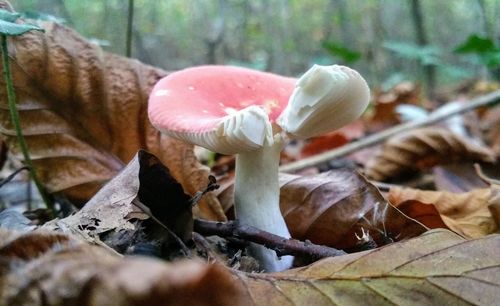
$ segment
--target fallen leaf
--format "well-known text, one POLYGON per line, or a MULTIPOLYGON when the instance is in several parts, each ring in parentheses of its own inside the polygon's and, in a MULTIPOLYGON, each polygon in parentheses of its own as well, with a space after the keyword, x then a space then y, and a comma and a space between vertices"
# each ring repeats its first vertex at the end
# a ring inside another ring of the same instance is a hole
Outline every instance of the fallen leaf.
POLYGON ((432 167, 439 164, 446 164, 461 161, 474 161, 495 162, 495 157, 493 153, 490 149, 478 145, 443 128, 435 127, 428 127, 413 130, 395 136, 391 138, 383 145, 382 149, 369 160, 365 166, 365 172, 368 177, 376 180, 381 181, 400 176, 407 173, 432 167))
POLYGON ((0 231, 0 281, 2 285, 0 289, 0 305, 7 305, 181 305, 245 305, 243 287, 233 281, 233 277, 225 267, 213 264, 205 264, 197 260, 169 263, 144 257, 119 257, 102 248, 84 243, 68 235, 36 231, 21 235, 12 232, 0 231))
MULTIPOLYGON (((309 240, 314 243, 344 249, 356 247, 358 240, 355 234, 361 234, 362 229, 369 230, 370 234, 379 245, 389 243, 391 239, 397 240, 410 238, 425 232, 426 228, 414 220, 407 217, 389 204, 372 184, 368 183, 364 177, 354 171, 348 170, 334 170, 316 175, 308 176, 300 176, 280 173, 280 208, 293 238, 301 240, 309 240)), ((229 186, 218 195, 224 207, 230 206, 234 203, 232 186, 229 186)))
POLYGON ((420 95, 420 88, 413 83, 409 82, 403 82, 396 85, 388 91, 382 92, 376 92, 373 99, 373 112, 369 118, 369 124, 367 125, 371 131, 379 130, 386 126, 388 126, 400 123, 400 120, 396 111, 397 106, 403 104, 408 104, 419 105, 421 100, 420 95))
MULTIPOLYGON (((29 33, 9 40, 9 52, 23 131, 36 169, 48 191, 66 196, 75 203, 82 204, 89 200, 104 184, 116 175, 132 158, 139 148, 145 149, 157 155, 189 193, 193 194, 206 186, 209 171, 196 160, 192 146, 162 135, 150 125, 147 115, 147 99, 152 87, 166 72, 130 59, 106 53, 97 46, 87 41, 72 30, 62 25, 48 22, 39 22, 46 33, 29 33)), ((8 111, 4 85, 0 85, 0 132, 5 138, 11 152, 19 158, 21 157, 8 111)), ((215 196, 207 195, 195 212, 198 216, 214 220, 224 220, 225 216, 215 196)))
MULTIPOLYGON (((344 126, 333 132, 325 134, 325 135, 312 138, 304 141, 298 140, 294 140, 294 146, 300 147, 300 150, 290 148, 292 145, 287 146, 282 153, 286 153, 291 160, 295 160, 309 156, 315 155, 341 146, 355 139, 363 137, 365 133, 365 128, 361 119, 358 119, 344 126)), ((283 159, 280 160, 283 164, 283 159)))
MULTIPOLYGON (((490 205, 500 205, 500 198, 495 197, 495 191, 498 187, 493 186, 490 188, 479 189, 464 193, 455 193, 443 191, 427 191, 415 189, 394 187, 390 189, 388 196, 388 200, 397 207, 403 204, 407 206, 428 205, 433 205, 439 213, 443 221, 447 227, 467 238, 477 238, 494 232, 499 229, 489 208, 490 205)), ((417 215, 408 215, 418 220, 419 220, 417 215)), ((413 211, 421 211, 417 207, 413 207, 413 211)))
POLYGON ((339 132, 332 132, 325 135, 313 138, 308 141, 304 146, 301 151, 301 157, 306 157, 318 154, 344 145, 349 142, 346 136, 339 132))
POLYGON ((191 197, 185 193, 181 185, 171 175, 169 169, 164 166, 158 158, 151 154, 144 151, 138 151, 138 159, 140 164, 139 177, 140 186, 137 195, 140 201, 149 208, 152 214, 172 231, 184 242, 186 242, 191 239, 193 228, 193 219, 191 197))
POLYGON ((481 127, 484 132, 484 137, 495 153, 497 157, 500 156, 500 107, 495 107, 489 111, 481 121, 481 127))
POLYGON ((448 229, 439 212, 434 205, 430 205, 414 200, 407 200, 402 202, 397 205, 398 209, 407 216, 416 220, 422 223, 427 227, 432 229, 439 228, 444 228, 448 229))
POLYGON ((500 248, 500 235, 493 235, 480 239, 468 241, 451 232, 444 230, 433 230, 418 237, 373 250, 339 257, 327 258, 305 267, 272 274, 251 274, 237 273, 240 281, 248 290, 247 294, 253 305, 385 305, 389 304, 400 305, 497 305, 500 286, 500 258, 497 253, 500 248))
MULTIPOLYGON (((470 162, 464 162, 450 165, 437 166, 433 169, 434 183, 437 190, 449 191, 451 192, 458 193, 471 191, 475 189, 488 187, 488 184, 481 180, 474 169, 474 163, 470 162)), ((483 164, 483 169, 491 169, 492 171, 496 171, 497 165, 487 164, 483 164)))
MULTIPOLYGON (((104 233, 119 232, 126 230, 137 230, 137 225, 131 221, 139 219, 148 219, 150 216, 132 202, 137 199, 150 210, 150 213, 177 235, 184 243, 191 239, 193 225, 192 206, 190 202, 190 196, 184 193, 182 187, 171 175, 166 167, 153 155, 144 151, 139 151, 126 168, 107 184, 78 212, 61 220, 56 219, 46 224, 44 228, 54 230, 60 230, 67 233, 77 233, 91 241, 96 237, 104 233)), ((160 234, 150 233, 151 239, 162 242, 170 235, 163 230, 160 234)))

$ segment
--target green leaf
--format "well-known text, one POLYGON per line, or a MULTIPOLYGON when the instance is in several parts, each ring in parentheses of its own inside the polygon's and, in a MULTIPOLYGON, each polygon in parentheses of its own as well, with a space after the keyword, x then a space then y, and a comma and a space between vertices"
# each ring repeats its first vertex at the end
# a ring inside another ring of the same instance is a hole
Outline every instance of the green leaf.
POLYGON ((389 41, 383 43, 383 47, 392 51, 396 53, 400 56, 404 58, 411 59, 419 61, 423 65, 439 65, 443 62, 439 57, 441 51, 437 47, 430 45, 425 46, 421 46, 414 44, 406 42, 395 42, 389 41))
POLYGON ((500 66, 500 48, 496 46, 492 40, 486 37, 482 37, 478 35, 474 34, 468 37, 466 41, 457 47, 454 51, 455 53, 466 54, 470 54, 474 56, 477 61, 481 64, 485 65, 489 68, 492 69, 500 66))
POLYGON ((343 60, 348 63, 353 63, 357 61, 361 58, 361 53, 354 51, 334 42, 328 41, 322 42, 322 46, 330 55, 334 56, 339 57, 343 60))
POLYGON ((482 58, 485 63, 490 69, 495 68, 500 66, 500 50, 497 50, 497 51, 484 54, 484 55, 482 58))
POLYGON ((454 52, 459 53, 485 53, 492 52, 496 50, 495 46, 492 40, 486 37, 481 37, 475 34, 468 36, 466 41, 461 44, 454 49, 454 52))
POLYGON ((2 9, 0 9, 0 20, 3 20, 9 22, 14 22, 21 16, 19 15, 21 14, 12 12, 2 9))
POLYGON ((1 9, 0 10, 0 34, 11 36, 15 36, 20 35, 32 30, 36 30, 43 31, 43 29, 35 25, 29 24, 18 24, 14 22, 20 17, 20 14, 11 12, 1 9))
POLYGON ((35 11, 29 11, 29 10, 21 13, 21 18, 37 20, 53 22, 60 24, 63 24, 67 21, 63 18, 52 15, 35 11))

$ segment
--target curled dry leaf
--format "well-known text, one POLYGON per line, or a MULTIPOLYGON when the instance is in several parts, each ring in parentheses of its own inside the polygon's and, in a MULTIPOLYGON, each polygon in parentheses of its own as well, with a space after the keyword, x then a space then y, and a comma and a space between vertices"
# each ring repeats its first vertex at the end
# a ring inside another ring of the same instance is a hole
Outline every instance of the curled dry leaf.
MULTIPOLYGON (((146 149, 159 157, 183 186, 188 193, 193 194, 207 185, 208 169, 199 164, 194 155, 192 146, 161 135, 150 124, 147 117, 147 98, 152 87, 166 72, 130 59, 106 53, 97 46, 88 42, 71 29, 55 23, 40 23, 46 33, 28 33, 9 40, 11 63, 22 126, 34 164, 49 192, 63 194, 76 203, 84 203, 123 168, 140 148, 146 149)), ((15 155, 21 156, 10 119, 5 94, 5 85, 0 87, 0 132, 15 155)), ((225 217, 215 196, 209 194, 195 211, 201 217, 222 221, 225 217)))
POLYGON ((380 152, 372 157, 367 163, 365 172, 368 177, 378 181, 382 181, 391 178, 413 171, 425 169, 440 164, 444 164, 461 161, 474 161, 495 162, 495 156, 490 149, 480 146, 443 128, 435 127, 427 127, 418 129, 392 137, 384 144, 380 152))
POLYGON ((37 231, 22 235, 11 232, 0 231, 0 284, 0 304, 5 306, 16 305, 187 305, 245 305, 243 290, 240 284, 234 282, 233 277, 228 270, 220 266, 204 264, 199 261, 188 261, 169 264, 153 259, 138 257, 121 258, 110 253, 104 249, 81 242, 68 235, 37 231))
POLYGON ((389 304, 400 305, 493 305, 498 303, 498 293, 500 289, 500 258, 497 253, 500 246, 500 235, 493 235, 480 239, 468 241, 449 231, 443 230, 433 230, 419 237, 393 244, 377 249, 343 256, 324 259, 309 266, 274 274, 237 274, 241 282, 248 290, 248 299, 255 305, 385 305, 389 304))
MULTIPOLYGON (((114 178, 99 191, 85 206, 76 213, 61 220, 56 219, 44 225, 45 229, 60 230, 67 233, 76 233, 92 242, 96 241, 96 237, 104 233, 115 233, 127 230, 139 230, 132 220, 148 219, 150 213, 155 217, 184 242, 190 241, 193 227, 192 207, 189 196, 185 194, 181 186, 171 175, 166 167, 153 155, 144 151, 139 151, 129 164, 114 178), (132 203, 138 199, 149 210, 148 215, 140 208, 132 203)), ((151 240, 155 240, 159 243, 169 243, 169 234, 161 231, 161 237, 156 237, 154 233, 148 233, 151 240)), ((147 227, 142 223, 141 228, 147 227)))
MULTIPOLYGON (((367 182, 365 178, 358 173, 350 170, 334 170, 317 175, 301 176, 280 173, 280 208, 293 238, 301 240, 309 240, 317 244, 325 245, 341 249, 354 248, 359 241, 355 236, 361 234, 361 229, 368 230, 378 245, 384 245, 392 239, 398 240, 414 237, 426 231, 425 227, 414 220, 407 217, 388 203, 373 185, 367 182)), ((232 188, 230 187, 218 194, 223 206, 229 205, 234 202, 232 195, 232 188)))
MULTIPOLYGON (((389 201, 398 207, 403 206, 401 209, 405 211, 413 211, 409 216, 419 220, 418 214, 425 210, 425 206, 433 205, 439 213, 443 221, 447 227, 467 238, 477 238, 497 231, 499 228, 491 209, 495 209, 495 207, 500 207, 500 186, 493 185, 489 188, 483 188, 464 193, 455 193, 444 191, 425 191, 416 189, 395 187, 390 189, 388 196, 389 201)), ((431 224, 427 223, 430 228, 434 226, 431 224)))

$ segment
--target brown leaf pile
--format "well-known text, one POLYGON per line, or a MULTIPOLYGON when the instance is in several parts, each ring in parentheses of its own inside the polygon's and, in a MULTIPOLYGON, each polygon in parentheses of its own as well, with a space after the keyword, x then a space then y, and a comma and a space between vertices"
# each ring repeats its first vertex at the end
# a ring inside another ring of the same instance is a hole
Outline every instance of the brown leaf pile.
POLYGON ((208 265, 198 261, 188 261, 169 264, 156 260, 143 257, 122 258, 102 248, 86 244, 66 235, 37 231, 22 235, 11 232, 0 231, 0 304, 5 306, 24 305, 156 305, 244 305, 246 301, 242 299, 242 287, 235 283, 227 269, 216 265, 208 265))
POLYGON ((480 239, 468 241, 449 231, 438 230, 428 232, 416 238, 392 244, 378 249, 337 257, 327 258, 308 266, 279 273, 263 274, 237 272, 217 265, 202 264, 198 261, 179 262, 168 264, 158 260, 141 257, 131 257, 121 258, 99 247, 86 244, 66 235, 35 231, 21 235, 10 232, 0 231, 0 284, 0 304, 5 306, 26 304, 61 305, 332 305, 363 304, 417 304, 448 305, 476 304, 495 305, 499 286, 499 261, 500 235, 493 235, 480 239))
POLYGON ((465 240, 457 235, 445 230, 437 230, 428 232, 417 238, 389 245, 375 250, 338 257, 324 259, 309 266, 274 274, 239 274, 239 278, 248 290, 248 297, 254 305, 385 305, 389 304, 398 305, 497 305, 500 286, 499 278, 500 272, 498 251, 500 247, 500 235, 494 235, 475 240, 465 240))
MULTIPOLYGON (((23 131, 36 168, 49 192, 65 195, 76 203, 84 204, 105 183, 118 173, 140 148, 146 149, 157 155, 169 168, 188 193, 193 194, 207 185, 208 170, 200 165, 196 159, 191 146, 159 134, 150 124, 147 117, 147 101, 150 90, 158 79, 165 76, 166 72, 133 60, 103 52, 99 47, 88 42, 71 29, 54 23, 41 23, 46 33, 32 32, 9 40, 9 52, 23 131)), ((20 157, 8 111, 4 84, 0 88, 0 130, 13 153, 20 157)), ((209 195, 199 207, 198 216, 221 221, 225 218, 216 197, 209 195)))
POLYGON ((382 181, 390 178, 394 178, 406 173, 429 168, 438 164, 444 164, 461 161, 474 161, 495 162, 495 155, 490 149, 480 146, 470 141, 443 128, 432 127, 418 129, 397 135, 391 138, 384 144, 382 149, 367 162, 365 172, 368 177, 378 181, 382 181))
MULTIPOLYGON (((386 236, 393 238, 404 239, 417 236, 425 231, 425 227, 404 215, 398 210, 388 204, 376 188, 357 172, 349 170, 337 170, 309 176, 301 176, 286 174, 280 174, 280 208, 293 238, 301 240, 309 240, 317 244, 326 245, 342 249, 355 247, 358 242, 356 234, 361 234, 361 229, 368 230, 378 244, 383 245, 387 243, 386 236)), ((228 188, 218 196, 224 207, 231 206, 234 200, 232 196, 232 188, 228 188)))
MULTIPOLYGON (((500 207, 499 186, 493 186, 489 188, 478 189, 464 193, 455 193, 443 191, 427 191, 415 189, 394 187, 390 189, 388 196, 389 201, 398 207, 406 206, 405 210, 413 208, 413 213, 418 214, 418 212, 424 210, 426 206, 434 206, 445 224, 452 230, 468 238, 475 238, 484 236, 488 234, 496 232, 499 228, 491 209, 496 207, 500 207)), ((419 219, 418 215, 408 215, 414 218, 419 219)))

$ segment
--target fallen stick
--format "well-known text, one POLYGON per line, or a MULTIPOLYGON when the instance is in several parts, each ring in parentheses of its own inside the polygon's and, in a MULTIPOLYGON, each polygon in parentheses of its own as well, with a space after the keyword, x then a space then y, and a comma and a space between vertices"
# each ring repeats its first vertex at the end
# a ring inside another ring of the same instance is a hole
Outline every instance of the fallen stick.
POLYGON ((278 256, 292 255, 295 256, 310 256, 316 259, 343 255, 347 254, 344 251, 321 245, 317 245, 307 241, 303 242, 295 239, 281 237, 248 225, 241 224, 236 221, 218 222, 194 219, 194 231, 203 235, 215 235, 226 238, 235 238, 263 245, 268 248, 275 250, 278 256))
POLYGON ((435 114, 436 115, 431 114, 426 118, 422 120, 411 121, 406 123, 395 126, 380 132, 363 138, 359 140, 345 145, 339 148, 320 154, 281 166, 279 170, 282 172, 292 172, 320 164, 327 161, 342 157, 361 149, 381 142, 394 135, 410 130, 433 124, 449 117, 470 111, 482 106, 485 106, 496 103, 500 101, 500 89, 489 94, 474 99, 455 109, 450 109, 449 111, 435 114))

